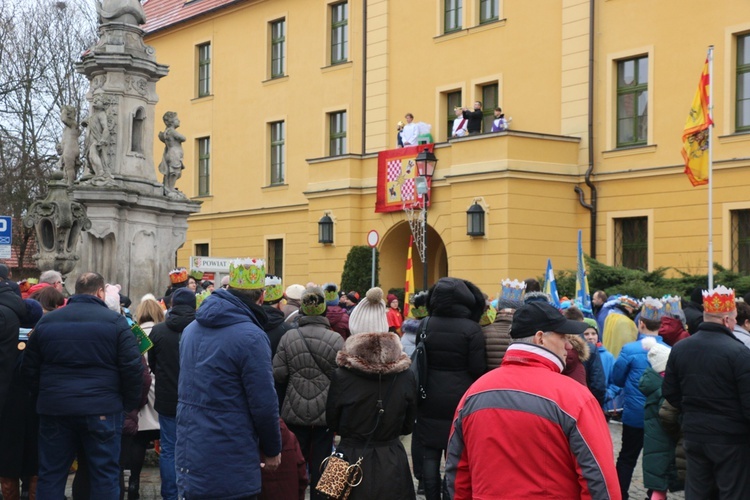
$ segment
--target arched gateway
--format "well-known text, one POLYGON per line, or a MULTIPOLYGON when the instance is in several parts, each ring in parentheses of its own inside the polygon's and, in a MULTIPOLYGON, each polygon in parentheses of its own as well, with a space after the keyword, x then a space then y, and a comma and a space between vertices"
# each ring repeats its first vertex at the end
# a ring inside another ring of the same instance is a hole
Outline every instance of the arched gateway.
MULTIPOLYGON (((405 283, 406 267, 408 246, 411 234, 410 226, 405 220, 391 227, 383 237, 378 248, 380 253, 380 282, 384 290, 391 288, 403 288, 405 283)), ((427 230, 428 280, 428 286, 432 286, 439 278, 448 276, 448 260, 446 247, 441 237, 433 227, 428 225, 427 230)), ((421 290, 423 286, 423 265, 416 247, 412 247, 412 256, 414 272, 414 284, 415 290, 421 290)))

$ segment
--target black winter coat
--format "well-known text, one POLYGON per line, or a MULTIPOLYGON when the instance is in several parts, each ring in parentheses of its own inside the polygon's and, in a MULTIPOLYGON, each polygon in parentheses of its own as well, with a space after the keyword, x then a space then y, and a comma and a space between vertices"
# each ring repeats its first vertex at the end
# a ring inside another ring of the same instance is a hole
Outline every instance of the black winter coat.
POLYGON ((446 448, 454 413, 461 398, 474 381, 486 371, 486 356, 485 339, 478 321, 484 310, 485 300, 478 288, 469 282, 454 278, 442 278, 429 290, 428 305, 429 318, 424 319, 427 323, 425 342, 428 366, 426 387, 427 397, 419 406, 416 436, 424 446, 437 449, 446 448))
POLYGON ((682 428, 686 440, 707 443, 730 444, 750 442, 750 351, 725 326, 715 323, 703 322, 698 332, 679 342, 673 347, 669 357, 662 389, 662 396, 683 414, 682 428))
POLYGON ((292 328, 292 323, 285 323, 285 315, 283 311, 272 305, 263 305, 262 307, 266 314, 268 320, 265 325, 264 329, 270 339, 272 358, 275 354, 278 346, 281 339, 286 332, 292 328))
POLYGON ((195 308, 188 305, 178 305, 171 309, 165 321, 152 326, 150 337, 154 345, 148 352, 149 365, 156 378, 154 409, 159 413, 169 417, 175 417, 177 412, 178 392, 178 382, 180 369, 179 360, 179 343, 183 330, 195 319, 195 308))
POLYGON ((363 333, 349 337, 336 359, 339 368, 334 372, 326 405, 326 421, 329 428, 341 435, 341 442, 337 449, 352 463, 362 456, 363 481, 359 486, 353 489, 350 499, 397 499, 411 500, 416 499, 407 454, 398 436, 412 433, 416 410, 416 383, 413 373, 409 370, 410 360, 402 351, 398 335, 391 333, 363 333), (383 413, 378 422, 376 419, 379 398, 383 403, 383 413), (370 433, 372 437, 369 448, 364 448, 370 433))
POLYGON ((142 374, 141 355, 135 337, 124 316, 109 310, 103 301, 92 295, 81 294, 72 296, 66 306, 48 313, 38 322, 25 350, 22 372, 29 382, 33 391, 38 392, 37 412, 41 415, 69 415, 108 414, 136 409, 141 398, 142 374))
POLYGON ((26 315, 26 307, 20 296, 16 294, 7 281, 0 281, 0 414, 5 404, 13 375, 20 351, 18 349, 18 338, 21 318, 26 315))

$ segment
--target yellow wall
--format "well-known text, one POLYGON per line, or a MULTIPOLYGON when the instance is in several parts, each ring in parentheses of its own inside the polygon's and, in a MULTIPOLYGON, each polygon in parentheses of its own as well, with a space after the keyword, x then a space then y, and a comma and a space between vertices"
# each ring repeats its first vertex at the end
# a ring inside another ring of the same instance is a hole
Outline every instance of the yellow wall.
MULTIPOLYGON (((350 246, 364 244, 367 232, 374 228, 381 234, 381 276, 384 287, 402 286, 408 233, 404 213, 375 214, 377 152, 396 146, 395 125, 407 111, 433 126, 438 162, 428 220, 430 227, 430 282, 446 272, 474 281, 492 296, 502 279, 541 276, 549 257, 557 270, 574 268, 578 228, 583 230, 584 250, 589 253, 590 217, 573 188, 580 185, 591 201, 583 176, 588 167, 588 52, 590 3, 585 0, 500 2, 500 20, 478 26, 478 2, 464 0, 463 30, 442 35, 442 2, 368 0, 366 100, 362 103, 362 0, 349 1, 349 63, 327 67, 329 3, 301 0, 240 3, 150 35, 146 41, 155 47, 158 61, 170 65, 170 74, 158 84, 157 116, 168 110, 178 111, 185 136, 185 171, 177 186, 193 198, 197 190, 196 139, 211 135, 212 196, 195 198, 203 201, 201 213, 190 218, 188 240, 177 257, 185 265, 195 243, 209 243, 213 257, 264 256, 267 238, 284 238, 284 282, 338 281, 350 246), (481 85, 498 82, 500 104, 512 120, 510 132, 446 141, 446 92, 461 90, 465 106, 481 98, 481 85), (269 187, 269 121, 286 120, 286 186, 269 187), (287 77, 269 81, 269 22, 284 16, 287 22, 287 77), (348 155, 328 158, 326 112, 347 110, 348 155), (210 40, 212 46, 212 96, 196 99, 196 45, 210 40), (485 238, 466 236, 466 211, 477 199, 487 212, 485 238), (317 221, 327 212, 335 220, 335 244, 321 246, 317 241, 317 221), (366 111, 365 148, 362 143, 363 107, 366 111)), ((697 1, 595 1, 594 181, 599 193, 596 248, 598 259, 613 264, 613 218, 635 215, 649 216, 649 268, 671 266, 690 272, 706 272, 706 187, 692 188, 681 170, 680 137, 708 44, 716 45, 715 79, 716 165, 714 220, 714 261, 730 266, 729 210, 746 207, 742 198, 750 179, 747 150, 750 135, 733 134, 734 34, 750 31, 750 5, 739 0, 723 2, 708 9, 697 1), (639 54, 649 54, 649 141, 645 147, 617 150, 614 145, 616 60, 639 54), (685 35, 696 11, 701 11, 701 29, 685 35)), ((416 283, 421 286, 421 263, 414 252, 416 283)))

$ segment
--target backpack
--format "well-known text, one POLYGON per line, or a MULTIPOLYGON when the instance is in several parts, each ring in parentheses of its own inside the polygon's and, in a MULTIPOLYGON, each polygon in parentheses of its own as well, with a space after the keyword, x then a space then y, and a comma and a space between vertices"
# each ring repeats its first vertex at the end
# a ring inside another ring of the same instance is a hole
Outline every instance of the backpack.
POLYGON ((417 384, 417 388, 418 402, 421 402, 427 398, 426 386, 427 380, 427 356, 425 343, 426 337, 426 328, 429 320, 429 316, 424 319, 420 325, 416 340, 416 346, 411 358, 411 363, 410 370, 414 373, 417 384))

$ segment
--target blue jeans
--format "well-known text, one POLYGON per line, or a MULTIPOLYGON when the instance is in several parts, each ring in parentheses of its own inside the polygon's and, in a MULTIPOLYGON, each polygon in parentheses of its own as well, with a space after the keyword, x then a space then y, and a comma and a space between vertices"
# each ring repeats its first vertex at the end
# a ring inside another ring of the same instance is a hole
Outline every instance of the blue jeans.
POLYGON ((159 459, 161 482, 161 495, 164 500, 176 500, 178 496, 178 492, 176 480, 175 453, 176 431, 176 418, 166 416, 159 414, 160 434, 160 443, 161 451, 159 459))
POLYGON ((82 447, 87 458, 90 477, 90 497, 105 500, 119 500, 120 486, 119 480, 120 472, 119 464, 123 418, 122 411, 113 414, 69 416, 54 416, 40 415, 39 444, 39 479, 37 489, 37 498, 63 498, 69 470, 78 447, 82 447))

